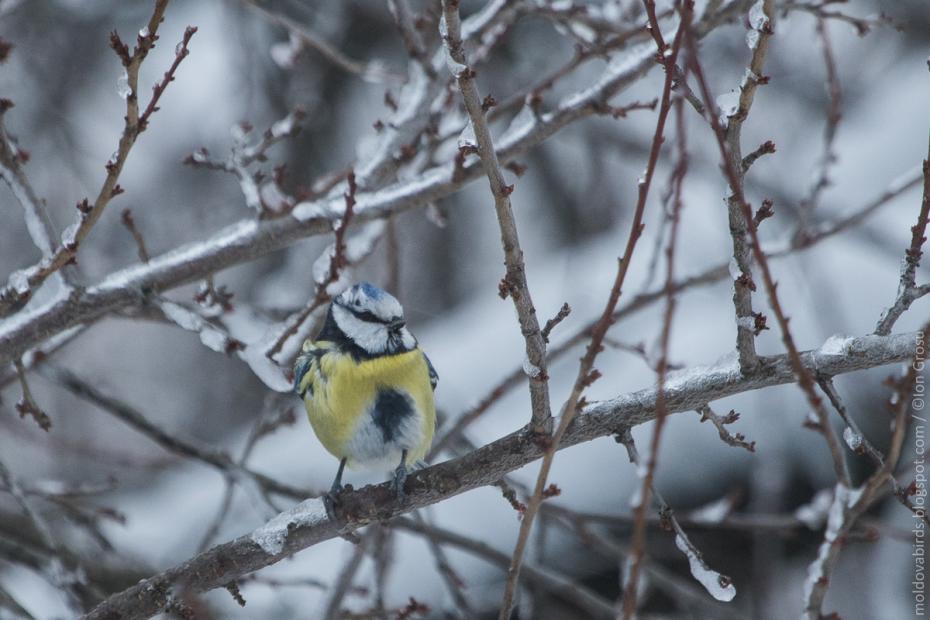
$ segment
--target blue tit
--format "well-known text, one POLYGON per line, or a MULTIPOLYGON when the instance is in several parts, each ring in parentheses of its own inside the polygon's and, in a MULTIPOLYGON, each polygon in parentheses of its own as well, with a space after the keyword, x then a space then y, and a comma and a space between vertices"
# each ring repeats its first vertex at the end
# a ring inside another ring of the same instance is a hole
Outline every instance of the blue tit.
POLYGON ((303 399, 312 428, 326 450, 341 461, 332 487, 330 499, 341 491, 341 478, 345 467, 394 471, 394 489, 402 496, 408 468, 424 457, 431 445, 435 427, 435 408, 433 392, 439 379, 435 370, 406 326, 402 307, 395 297, 370 283, 363 282, 353 286, 336 297, 329 307, 324 324, 317 337, 306 341, 295 363, 295 392, 303 399))

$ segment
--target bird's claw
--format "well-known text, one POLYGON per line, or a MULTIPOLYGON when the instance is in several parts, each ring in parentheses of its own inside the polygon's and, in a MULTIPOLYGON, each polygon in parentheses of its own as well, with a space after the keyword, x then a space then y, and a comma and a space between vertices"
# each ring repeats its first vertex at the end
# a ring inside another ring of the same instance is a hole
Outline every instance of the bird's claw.
POLYGON ((400 500, 405 499, 405 494, 404 487, 408 474, 406 466, 402 463, 395 471, 395 472, 392 484, 393 490, 400 500))
POLYGON ((334 484, 329 492, 323 495, 323 502, 328 517, 332 520, 336 520, 336 510, 340 503, 340 496, 344 490, 344 487, 340 484, 334 484))

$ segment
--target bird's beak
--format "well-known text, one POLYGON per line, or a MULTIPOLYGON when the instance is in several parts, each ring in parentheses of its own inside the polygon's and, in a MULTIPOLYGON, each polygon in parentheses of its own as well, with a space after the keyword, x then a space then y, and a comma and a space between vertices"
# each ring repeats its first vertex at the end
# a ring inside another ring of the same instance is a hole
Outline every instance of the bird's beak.
POLYGON ((389 328, 394 331, 398 331, 406 326, 406 322, 402 317, 397 319, 393 319, 388 325, 389 328))

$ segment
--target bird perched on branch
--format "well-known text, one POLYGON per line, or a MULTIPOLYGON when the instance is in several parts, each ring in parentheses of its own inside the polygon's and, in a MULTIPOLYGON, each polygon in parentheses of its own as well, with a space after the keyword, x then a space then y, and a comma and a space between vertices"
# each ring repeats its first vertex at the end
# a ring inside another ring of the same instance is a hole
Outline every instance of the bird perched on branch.
POLYGON ((341 461, 330 494, 331 501, 342 489, 341 479, 346 465, 352 468, 394 470, 393 485, 401 497, 408 469, 425 456, 431 444, 435 426, 435 408, 433 394, 438 378, 432 365, 406 326, 402 307, 396 298, 370 283, 363 282, 353 286, 336 297, 330 305, 324 325, 315 340, 307 339, 295 364, 295 390, 303 399, 313 430, 325 448, 341 461))

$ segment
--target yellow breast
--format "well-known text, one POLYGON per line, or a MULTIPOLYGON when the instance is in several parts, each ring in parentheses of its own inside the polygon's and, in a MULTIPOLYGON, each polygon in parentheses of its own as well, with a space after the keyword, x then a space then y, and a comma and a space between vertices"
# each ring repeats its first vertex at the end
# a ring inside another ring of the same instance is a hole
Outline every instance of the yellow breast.
POLYGON ((372 418, 379 395, 388 390, 402 394, 413 407, 412 418, 405 427, 409 431, 411 422, 416 421, 416 433, 406 432, 403 437, 386 437, 395 441, 408 440, 417 444, 403 447, 408 450, 407 463, 412 463, 424 457, 431 444, 435 426, 435 408, 427 363, 422 351, 417 348, 409 352, 357 361, 351 356, 329 347, 327 343, 314 343, 325 347, 326 352, 316 358, 300 383, 302 388, 307 388, 304 399, 309 419, 316 435, 327 450, 339 459, 348 458, 351 464, 364 464, 378 448, 377 442, 387 438, 372 430, 372 418))

